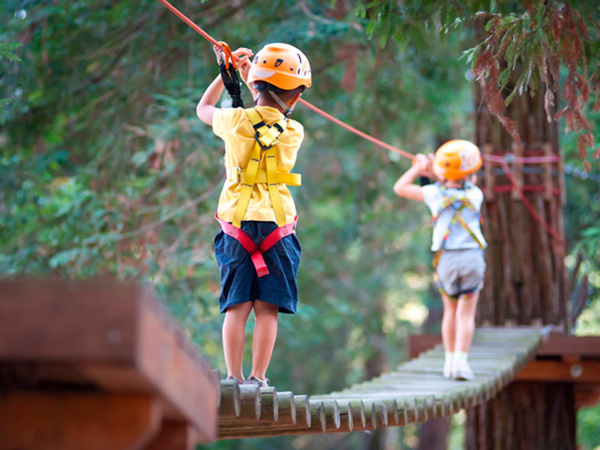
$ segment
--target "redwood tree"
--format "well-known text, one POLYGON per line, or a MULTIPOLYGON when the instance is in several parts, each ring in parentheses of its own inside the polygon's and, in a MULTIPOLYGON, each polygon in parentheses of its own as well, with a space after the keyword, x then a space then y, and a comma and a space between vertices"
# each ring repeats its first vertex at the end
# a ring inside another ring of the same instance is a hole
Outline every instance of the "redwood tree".
MULTIPOLYGON (((408 40, 418 25, 440 30, 464 24, 475 34, 475 47, 467 52, 478 87, 475 96, 476 142, 488 157, 482 184, 485 195, 483 235, 488 239, 486 285, 481 296, 477 319, 478 324, 562 325, 569 329, 568 287, 564 260, 566 252, 563 229, 564 172, 560 158, 558 120, 565 119, 567 131, 579 132, 578 145, 580 156, 586 159, 594 143, 591 126, 584 114, 584 108, 594 92, 597 98, 599 83, 598 61, 594 58, 598 44, 598 8, 591 2, 530 1, 523 5, 513 2, 449 2, 442 6, 435 2, 365 2, 360 12, 368 18, 371 11, 382 9, 387 13, 371 20, 373 33, 408 40), (554 163, 524 164, 523 157, 555 158, 554 163), (567 75, 561 80, 561 68, 567 75), (496 164, 489 163, 496 156, 496 164)), ((466 448, 470 449, 575 449, 575 407, 572 384, 514 383, 494 401, 469 411, 466 448)), ((593 153, 593 159, 600 156, 599 146, 593 153)), ((586 170, 591 170, 591 162, 585 160, 586 170)))

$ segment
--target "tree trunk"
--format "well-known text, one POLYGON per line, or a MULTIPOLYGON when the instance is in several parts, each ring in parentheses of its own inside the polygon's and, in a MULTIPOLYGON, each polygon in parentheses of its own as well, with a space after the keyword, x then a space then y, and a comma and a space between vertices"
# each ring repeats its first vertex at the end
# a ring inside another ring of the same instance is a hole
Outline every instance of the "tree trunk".
MULTIPOLYGON (((483 210, 483 231, 489 245, 486 254, 488 267, 484 289, 481 294, 477 317, 478 322, 499 325, 513 323, 525 325, 536 324, 567 324, 567 283, 564 262, 565 252, 563 244, 554 238, 532 215, 511 185, 501 166, 487 163, 482 183, 485 199, 483 210)), ((485 154, 528 156, 559 155, 557 124, 547 122, 543 104, 543 94, 532 97, 527 93, 515 98, 508 108, 507 114, 516 124, 522 140, 522 144, 514 144, 508 134, 482 103, 481 94, 479 90, 476 96, 476 105, 481 105, 476 114, 476 142, 485 154)), ((563 190, 563 172, 561 164, 521 164, 513 163, 510 169, 517 183, 522 182, 526 197, 544 221, 561 236, 563 235, 562 200, 563 190)))
POLYGON ((574 391, 572 383, 554 383, 521 382, 512 384, 495 399, 477 408, 469 410, 467 414, 467 423, 466 450, 497 449, 525 450, 538 449, 576 450, 576 417, 574 413, 574 391))
POLYGON ((428 420, 419 426, 419 443, 418 450, 447 450, 448 446, 448 436, 450 428, 450 417, 444 417, 442 418, 437 418, 428 420))
MULTIPOLYGON (((539 215, 559 235, 559 239, 554 238, 532 215, 511 184, 501 165, 488 165, 484 165, 484 176, 480 183, 485 195, 483 232, 489 246, 486 252, 487 272, 477 314, 477 324, 509 325, 554 324, 568 326, 566 273, 564 264, 565 248, 560 239, 563 235, 562 209, 564 188, 562 163, 542 164, 511 164, 510 169, 517 183, 525 186, 525 196, 539 215)), ((513 383, 496 399, 468 412, 466 446, 468 450, 492 449, 497 450, 532 449, 558 450, 575 449, 575 405, 572 385, 532 383, 513 383)), ((522 144, 514 144, 509 134, 488 110, 479 88, 475 96, 476 118, 476 141, 483 153, 501 155, 512 152, 518 157, 559 155, 557 123, 547 123, 544 107, 544 86, 532 98, 528 92, 515 98, 506 110, 506 115, 514 121, 522 140, 522 144)))

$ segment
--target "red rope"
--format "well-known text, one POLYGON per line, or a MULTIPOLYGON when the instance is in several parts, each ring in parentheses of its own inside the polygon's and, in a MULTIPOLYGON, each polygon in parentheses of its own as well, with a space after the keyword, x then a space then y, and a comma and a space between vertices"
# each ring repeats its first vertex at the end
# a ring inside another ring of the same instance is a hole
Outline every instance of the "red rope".
MULTIPOLYGON (((493 163, 500 163, 504 169, 505 173, 513 187, 518 193, 523 203, 530 213, 554 239, 564 245, 564 241, 557 231, 556 231, 543 220, 525 196, 524 192, 517 185, 510 171, 507 161, 504 157, 493 155, 483 155, 483 159, 493 163)), ((331 121, 359 136, 377 145, 411 159, 415 159, 415 156, 396 147, 392 146, 361 131, 347 124, 304 100, 300 99, 302 104, 331 121)), ((166 0, 157 0, 161 3, 189 26, 219 49, 225 51, 224 44, 216 40, 177 9, 166 0)), ((554 156, 548 156, 544 157, 514 157, 513 161, 520 163, 549 163, 558 161, 558 157, 554 156)), ((232 58, 236 63, 238 59, 231 55, 232 58)))
POLYGON ((525 196, 524 192, 520 189, 515 180, 506 160, 502 159, 501 164, 506 175, 509 181, 517 192, 522 201, 524 205, 531 215, 553 238, 562 245, 564 245, 564 241, 561 235, 555 230, 542 218, 529 201, 525 196))
MULTIPOLYGON (((523 185, 522 188, 523 192, 527 193, 528 192, 543 193, 547 190, 545 186, 537 185, 523 185)), ((493 192, 498 193, 507 193, 512 192, 513 188, 514 187, 510 184, 506 185, 497 185, 493 187, 493 192)), ((560 189, 553 186, 552 190, 552 194, 558 196, 562 195, 560 189)))
MULTIPOLYGON (((368 135, 365 133, 343 122, 304 100, 300 98, 300 102, 309 108, 331 121, 359 136, 375 144, 387 149, 395 152, 410 159, 414 159, 414 155, 400 149, 368 135)), ((223 43, 216 40, 177 9, 166 0, 157 0, 161 3, 183 21, 215 46, 225 51, 223 43)), ((237 58, 230 54, 231 58, 237 63, 237 58)))
POLYGON ((207 33, 200 27, 191 20, 166 0, 157 0, 161 3, 183 21, 195 31, 201 35, 215 46, 216 46, 222 49, 222 45, 215 39, 207 33))
POLYGON ((365 139, 379 146, 389 150, 397 153, 410 159, 414 159, 416 157, 414 155, 398 148, 388 144, 365 133, 347 124, 342 121, 311 104, 302 99, 298 100, 310 109, 316 112, 324 117, 340 126, 365 139))
MULTIPOLYGON (((556 155, 551 156, 523 157, 510 156, 510 160, 516 163, 527 164, 555 163, 559 162, 560 158, 556 155)), ((505 156, 494 155, 490 155, 484 154, 481 158, 490 162, 503 164, 501 163, 506 160, 505 156)))

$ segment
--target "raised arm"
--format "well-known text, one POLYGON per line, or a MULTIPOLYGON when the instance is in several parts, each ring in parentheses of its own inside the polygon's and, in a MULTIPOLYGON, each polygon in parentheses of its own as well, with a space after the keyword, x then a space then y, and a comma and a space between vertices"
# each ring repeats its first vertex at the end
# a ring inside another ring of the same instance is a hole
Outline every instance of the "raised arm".
POLYGON ((393 189, 395 194, 401 197, 419 201, 424 201, 423 194, 423 190, 421 186, 414 184, 414 181, 421 175, 426 176, 430 176, 430 161, 424 154, 417 154, 412 166, 395 182, 393 189))
MULTIPOLYGON (((205 123, 212 126, 212 121, 216 106, 222 94, 224 87, 220 74, 208 87, 202 96, 196 108, 197 116, 205 123)), ((233 52, 234 57, 239 58, 238 65, 238 69, 244 82, 246 82, 250 64, 249 59, 252 55, 252 51, 246 48, 240 48, 233 52)), ((255 93, 252 88, 251 91, 254 97, 255 93)))
POLYGON ((205 123, 212 126, 213 115, 217 108, 215 106, 220 99, 224 86, 220 75, 219 74, 206 90, 202 96, 196 108, 197 116, 205 123))

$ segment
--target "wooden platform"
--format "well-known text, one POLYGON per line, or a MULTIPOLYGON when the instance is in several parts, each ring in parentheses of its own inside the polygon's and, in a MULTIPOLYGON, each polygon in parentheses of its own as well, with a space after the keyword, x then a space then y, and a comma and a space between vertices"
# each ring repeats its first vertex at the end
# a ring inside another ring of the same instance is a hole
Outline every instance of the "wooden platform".
POLYGON ((364 383, 355 385, 342 391, 318 396, 295 395, 291 392, 278 392, 274 387, 259 389, 255 386, 240 385, 230 382, 221 382, 221 404, 219 416, 219 439, 226 439, 297 434, 344 432, 375 429, 388 426, 399 426, 453 414, 462 409, 470 408, 494 397, 533 359, 546 334, 540 328, 486 328, 476 330, 469 360, 477 378, 472 381, 445 380, 441 375, 444 357, 442 347, 438 345, 399 367, 393 372, 364 383))
POLYGON ((218 377, 200 357, 192 343, 165 312, 150 290, 137 284, 100 281, 72 282, 28 280, 24 281, 0 281, 0 450, 61 450, 192 449, 197 443, 215 439, 219 394, 218 377))
MULTIPOLYGON (((600 403, 600 336, 575 336, 553 331, 537 350, 536 357, 517 374, 515 380, 520 381, 566 382, 575 384, 576 407, 591 406, 600 403)), ((417 357, 420 353, 430 350, 441 343, 441 337, 437 335, 412 335, 409 341, 409 351, 410 357, 417 357)))

